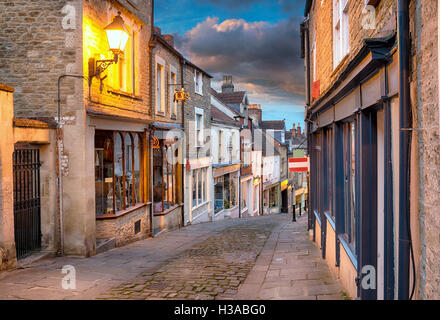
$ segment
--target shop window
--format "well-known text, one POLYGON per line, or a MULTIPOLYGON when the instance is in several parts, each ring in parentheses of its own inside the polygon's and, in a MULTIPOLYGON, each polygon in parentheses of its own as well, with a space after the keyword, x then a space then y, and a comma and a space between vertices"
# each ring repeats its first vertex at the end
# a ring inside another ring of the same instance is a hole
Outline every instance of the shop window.
POLYGON ((206 183, 207 173, 207 169, 205 168, 201 168, 203 169, 199 169, 193 170, 192 175, 193 186, 192 201, 192 207, 196 207, 201 205, 207 201, 207 194, 206 190, 207 188, 206 183))
POLYGON ((143 202, 142 192, 143 184, 141 176, 142 140, 141 136, 137 134, 107 131, 96 131, 95 136, 95 207, 97 215, 109 214, 113 214, 119 211, 127 209, 143 202))
POLYGON ((228 174, 224 176, 224 190, 225 188, 224 203, 225 209, 229 209, 234 207, 237 206, 237 198, 238 182, 238 178, 236 175, 228 174))
POLYGON ((323 145, 324 147, 324 168, 323 166, 324 174, 324 211, 328 213, 330 216, 335 217, 332 209, 333 199, 333 189, 332 185, 333 181, 333 172, 332 168, 333 162, 332 155, 333 157, 333 133, 332 129, 327 129, 325 132, 325 140, 323 145))
POLYGON ((224 178, 222 177, 218 177, 220 178, 215 178, 214 193, 214 197, 215 197, 214 201, 214 205, 215 213, 217 213, 223 210, 225 206, 224 201, 224 178))
POLYGON ((176 179, 177 165, 175 160, 176 142, 167 142, 164 140, 160 140, 157 148, 153 149, 153 184, 154 192, 153 196, 154 208, 154 213, 160 213, 170 209, 176 205, 177 184, 176 179))
POLYGON ((356 237, 356 203, 357 199, 356 188, 356 160, 357 162, 356 153, 356 122, 354 121, 349 123, 344 124, 343 130, 344 136, 344 142, 343 146, 344 150, 344 174, 345 178, 344 189, 344 233, 348 242, 354 249, 356 245, 355 241, 356 237))
POLYGON ((247 209, 247 205, 248 189, 248 182, 244 182, 243 184, 242 182, 242 187, 241 204, 241 210, 245 210, 247 209))
POLYGON ((278 188, 276 187, 274 187, 270 189, 269 196, 269 206, 272 208, 278 207, 278 188))

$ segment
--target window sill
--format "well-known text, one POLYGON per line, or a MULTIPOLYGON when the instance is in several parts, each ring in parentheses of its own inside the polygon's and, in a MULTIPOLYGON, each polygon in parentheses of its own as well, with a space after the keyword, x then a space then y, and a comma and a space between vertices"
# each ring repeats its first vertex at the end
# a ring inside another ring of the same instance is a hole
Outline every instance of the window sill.
POLYGON ((348 52, 340 61, 337 66, 335 66, 331 75, 332 77, 340 71, 342 67, 346 62, 348 60, 349 54, 348 52))
POLYGON ((349 258, 356 270, 358 269, 357 266, 357 259, 355 254, 354 251, 351 246, 348 242, 345 237, 345 235, 338 235, 338 239, 339 241, 342 245, 349 258))
POLYGON ((110 214, 98 215, 96 217, 97 220, 114 219, 118 218, 125 215, 137 210, 141 208, 151 204, 151 202, 147 202, 147 203, 138 204, 132 207, 130 207, 124 210, 119 211, 114 214, 110 214))
POLYGON ((182 206, 180 204, 176 204, 178 205, 175 205, 168 209, 162 212, 154 212, 153 215, 156 216, 165 216, 167 215, 176 209, 177 208, 182 206))
POLYGON ((122 97, 129 98, 133 100, 142 101, 144 100, 140 97, 130 93, 124 91, 113 89, 107 89, 107 93, 108 93, 122 97))
POLYGON ((331 217, 331 216, 328 212, 324 212, 325 215, 330 224, 335 232, 336 232, 335 222, 333 217, 331 217))
POLYGON ((192 211, 196 210, 204 206, 210 202, 208 201, 206 201, 194 207, 192 207, 192 211))
POLYGON ((196 94, 200 96, 204 96, 203 93, 195 91, 194 90, 195 94, 196 94))
POLYGON ((156 115, 162 116, 165 117, 165 112, 161 111, 156 111, 156 115))

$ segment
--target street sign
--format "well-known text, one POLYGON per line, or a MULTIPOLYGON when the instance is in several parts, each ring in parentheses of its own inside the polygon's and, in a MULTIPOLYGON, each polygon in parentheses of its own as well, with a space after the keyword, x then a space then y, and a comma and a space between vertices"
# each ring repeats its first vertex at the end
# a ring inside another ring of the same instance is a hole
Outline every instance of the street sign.
POLYGON ((308 172, 309 170, 309 158, 305 157, 307 158, 289 158, 289 172, 308 172))

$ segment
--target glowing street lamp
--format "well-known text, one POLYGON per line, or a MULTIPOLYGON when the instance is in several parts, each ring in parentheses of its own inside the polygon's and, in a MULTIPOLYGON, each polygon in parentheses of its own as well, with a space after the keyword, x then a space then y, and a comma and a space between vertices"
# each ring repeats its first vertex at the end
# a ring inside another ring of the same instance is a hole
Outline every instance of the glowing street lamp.
POLYGON ((97 60, 96 62, 94 58, 89 58, 89 76, 90 82, 93 77, 99 77, 100 73, 104 72, 110 65, 114 63, 117 64, 119 60, 119 56, 124 50, 126 45, 129 38, 129 33, 119 12, 118 14, 108 26, 103 29, 106 31, 109 48, 111 52, 112 50, 114 56, 113 59, 103 60, 97 60))

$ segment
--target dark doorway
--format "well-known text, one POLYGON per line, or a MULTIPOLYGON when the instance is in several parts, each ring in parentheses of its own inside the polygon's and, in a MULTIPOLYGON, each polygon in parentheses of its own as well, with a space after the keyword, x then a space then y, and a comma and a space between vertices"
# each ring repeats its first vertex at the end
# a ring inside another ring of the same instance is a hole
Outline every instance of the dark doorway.
POLYGON ((281 209, 281 213, 288 213, 288 191, 287 189, 281 192, 282 204, 281 209))

